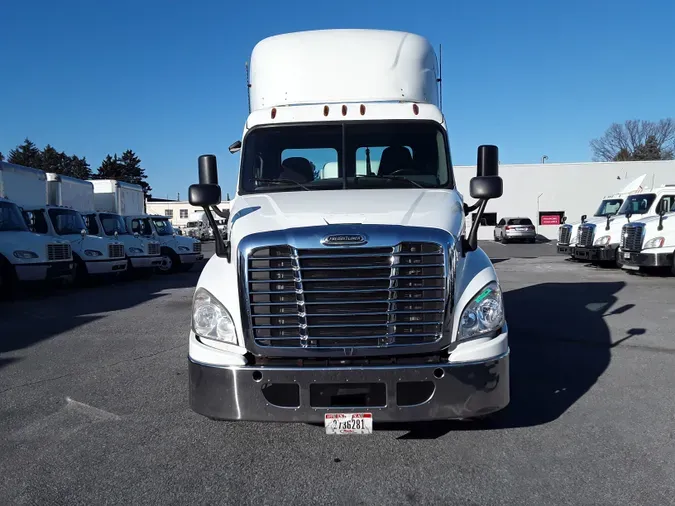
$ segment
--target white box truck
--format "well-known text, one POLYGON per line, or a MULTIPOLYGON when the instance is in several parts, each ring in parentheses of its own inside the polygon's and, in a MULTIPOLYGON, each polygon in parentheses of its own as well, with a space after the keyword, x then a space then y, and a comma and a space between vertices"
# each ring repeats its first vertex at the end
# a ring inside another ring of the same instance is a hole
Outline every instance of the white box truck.
POLYGON ((205 265, 194 292, 188 356, 190 405, 194 411, 213 419, 323 422, 328 433, 370 433, 373 422, 478 418, 499 411, 509 403, 509 356, 508 333, 500 284, 490 259, 477 245, 478 227, 488 201, 502 195, 497 146, 478 147, 477 176, 469 183, 474 205, 466 205, 456 186, 450 155, 446 122, 439 106, 437 57, 427 39, 411 33, 374 30, 320 30, 278 35, 259 42, 253 50, 250 65, 251 113, 245 121, 242 139, 229 147, 231 152, 242 150, 236 195, 230 203, 227 238, 221 235, 215 223, 221 198, 215 155, 199 156, 199 183, 189 188, 190 203, 203 208, 214 231, 216 252, 205 265), (478 217, 468 229, 465 216, 477 208, 478 217), (336 171, 320 171, 330 162, 337 162, 336 171))
POLYGON ((45 179, 45 187, 41 190, 37 189, 31 190, 33 197, 31 203, 23 206, 24 217, 32 231, 67 240, 71 245, 75 267, 74 275, 77 283, 82 282, 88 275, 114 275, 126 270, 126 262, 124 246, 120 241, 89 235, 81 211, 87 211, 92 204, 91 196, 78 184, 68 186, 66 190, 50 181, 44 171, 40 171, 45 179))
POLYGON ((0 294, 6 296, 12 294, 16 281, 39 281, 72 277, 74 266, 71 247, 68 241, 41 234, 37 234, 30 231, 23 217, 20 206, 25 205, 42 204, 46 196, 46 178, 43 171, 0 161, 0 294))
POLYGON ((606 223, 608 217, 614 216, 621 207, 626 197, 632 194, 640 193, 644 190, 642 184, 647 174, 643 174, 629 183, 617 193, 610 195, 604 197, 592 217, 587 219, 586 215, 581 216, 581 221, 570 224, 566 223, 560 226, 559 230, 557 246, 557 253, 567 255, 573 258, 579 234, 579 226, 585 223, 594 224, 599 224, 606 223))
POLYGON ((86 191, 90 192, 91 204, 88 211, 82 211, 89 231, 93 235, 101 237, 112 237, 124 243, 127 260, 127 273, 150 273, 162 263, 160 252, 160 242, 151 238, 144 238, 130 231, 124 218, 125 213, 135 213, 144 208, 144 194, 141 186, 113 180, 94 180, 84 181, 71 178, 61 178, 62 184, 86 186, 86 191))

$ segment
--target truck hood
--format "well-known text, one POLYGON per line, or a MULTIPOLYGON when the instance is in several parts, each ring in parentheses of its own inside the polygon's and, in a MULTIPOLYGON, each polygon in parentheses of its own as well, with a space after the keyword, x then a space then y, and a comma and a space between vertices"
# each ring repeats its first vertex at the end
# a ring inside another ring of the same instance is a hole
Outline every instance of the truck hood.
POLYGON ((45 261, 47 244, 68 244, 67 240, 58 239, 48 235, 38 234, 28 231, 5 231, 0 233, 0 252, 6 256, 12 258, 13 252, 18 250, 31 251, 39 255, 40 258, 32 261, 45 261))
POLYGON ((462 200, 455 190, 419 189, 393 189, 357 190, 298 191, 239 196, 231 204, 230 236, 235 243, 243 237, 253 233, 300 227, 322 226, 336 224, 393 225, 435 228, 445 230, 458 237, 464 222, 462 200))

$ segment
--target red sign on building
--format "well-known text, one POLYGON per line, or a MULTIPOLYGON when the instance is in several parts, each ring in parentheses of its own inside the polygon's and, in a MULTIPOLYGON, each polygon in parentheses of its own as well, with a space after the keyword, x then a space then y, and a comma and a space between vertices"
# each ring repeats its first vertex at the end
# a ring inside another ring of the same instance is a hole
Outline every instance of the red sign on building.
POLYGON ((560 225, 561 223, 561 219, 560 215, 556 214, 554 215, 542 215, 540 218, 540 224, 543 225, 560 225))

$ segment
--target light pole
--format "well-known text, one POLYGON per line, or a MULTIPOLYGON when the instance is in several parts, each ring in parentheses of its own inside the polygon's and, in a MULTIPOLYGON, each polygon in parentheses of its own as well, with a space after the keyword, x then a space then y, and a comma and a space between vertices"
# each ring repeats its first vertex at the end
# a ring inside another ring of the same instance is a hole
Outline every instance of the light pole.
POLYGON ((547 155, 543 155, 545 156, 542 156, 541 163, 544 164, 549 157, 547 155))
POLYGON ((537 222, 536 231, 537 235, 539 234, 540 218, 540 198, 543 194, 544 193, 540 193, 537 198, 537 222))

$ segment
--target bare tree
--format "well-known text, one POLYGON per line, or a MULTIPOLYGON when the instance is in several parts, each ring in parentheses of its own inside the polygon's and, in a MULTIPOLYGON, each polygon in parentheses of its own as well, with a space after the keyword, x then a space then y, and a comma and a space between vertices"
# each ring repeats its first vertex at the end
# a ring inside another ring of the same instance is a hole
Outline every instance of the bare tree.
POLYGON ((675 159, 675 120, 668 118, 655 122, 640 120, 628 120, 622 125, 615 123, 610 126, 601 138, 592 140, 590 144, 594 161, 616 161, 653 159, 662 160, 675 159))

